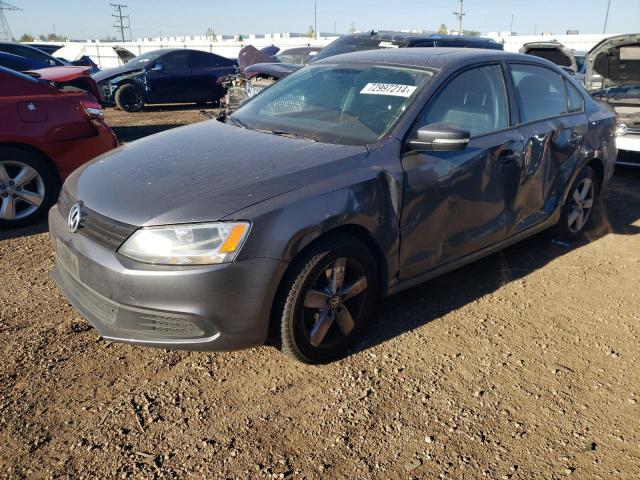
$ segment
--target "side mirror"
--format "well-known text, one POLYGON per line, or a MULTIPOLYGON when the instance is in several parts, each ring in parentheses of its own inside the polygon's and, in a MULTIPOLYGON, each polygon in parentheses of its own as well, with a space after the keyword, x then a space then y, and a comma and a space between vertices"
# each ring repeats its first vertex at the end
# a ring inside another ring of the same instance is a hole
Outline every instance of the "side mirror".
POLYGON ((153 66, 151 70, 154 71, 162 71, 164 68, 161 62, 156 62, 153 66))
POLYGON ((434 123, 420 128, 415 133, 408 141, 408 145, 411 150, 420 152, 425 151, 456 151, 465 149, 470 139, 470 132, 448 123, 434 123))

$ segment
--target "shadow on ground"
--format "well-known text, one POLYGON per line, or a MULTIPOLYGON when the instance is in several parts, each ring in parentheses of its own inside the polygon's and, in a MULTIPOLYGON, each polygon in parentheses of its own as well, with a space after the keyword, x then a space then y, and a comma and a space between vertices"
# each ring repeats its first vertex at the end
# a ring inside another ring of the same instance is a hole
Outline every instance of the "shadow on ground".
POLYGON ((47 220, 43 218, 35 224, 28 227, 21 228, 15 229, 4 230, 0 230, 0 241, 40 234, 48 232, 48 225, 47 220))
POLYGON ((382 302, 379 316, 375 319, 355 351, 363 351, 424 325, 464 306, 469 303, 495 291, 510 282, 520 279, 570 251, 579 248, 608 234, 631 235, 640 234, 640 169, 618 168, 594 215, 590 229, 580 241, 566 246, 554 243, 548 233, 542 233, 469 265, 388 298, 382 302))
POLYGON ((182 126, 182 124, 164 124, 162 125, 145 125, 123 126, 112 126, 111 128, 116 135, 120 143, 126 143, 151 135, 182 126))

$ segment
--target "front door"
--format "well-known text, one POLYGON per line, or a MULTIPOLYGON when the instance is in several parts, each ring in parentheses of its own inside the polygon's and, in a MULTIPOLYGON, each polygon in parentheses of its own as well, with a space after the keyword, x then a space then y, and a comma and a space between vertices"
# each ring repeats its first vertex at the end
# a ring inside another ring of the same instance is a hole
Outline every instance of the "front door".
POLYGON ((464 71, 447 83, 420 115, 415 124, 414 129, 433 123, 449 123, 469 131, 471 138, 466 150, 451 152, 410 152, 404 155, 402 161, 405 175, 401 224, 401 279, 411 278, 508 238, 511 225, 514 221, 514 206, 522 171, 523 140, 517 129, 510 127, 509 105, 502 67, 496 64, 483 66, 464 71))
POLYGON ((149 70, 151 89, 151 103, 172 103, 189 102, 191 96, 189 83, 191 75, 191 70, 189 62, 189 50, 178 50, 162 55, 149 70))

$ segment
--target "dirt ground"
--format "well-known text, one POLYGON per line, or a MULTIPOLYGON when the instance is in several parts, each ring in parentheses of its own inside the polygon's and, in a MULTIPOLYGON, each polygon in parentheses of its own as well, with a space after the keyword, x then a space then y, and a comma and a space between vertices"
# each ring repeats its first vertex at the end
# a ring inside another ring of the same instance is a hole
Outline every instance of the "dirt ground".
MULTIPOLYGON (((105 342, 67 303, 48 276, 54 260, 45 225, 0 234, 0 478, 180 478, 409 479, 456 478, 521 479, 629 479, 640 477, 639 425, 640 219, 640 171, 618 170, 586 240, 565 248, 541 234, 498 254, 383 301, 377 318, 352 356, 328 366, 306 366, 290 361, 270 346, 232 353, 172 352, 105 342)), ((131 115, 109 110, 107 118, 123 141, 203 118, 196 109, 171 108, 131 115)))

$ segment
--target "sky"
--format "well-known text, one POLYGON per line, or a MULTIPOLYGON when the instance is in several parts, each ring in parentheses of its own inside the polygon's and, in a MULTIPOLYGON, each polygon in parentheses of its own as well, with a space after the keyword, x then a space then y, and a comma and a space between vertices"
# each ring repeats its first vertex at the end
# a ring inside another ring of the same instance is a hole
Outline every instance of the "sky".
MULTIPOLYGON (((126 3, 131 22, 133 38, 178 35, 204 35, 209 27, 219 34, 285 32, 306 32, 314 22, 314 0, 118 0, 6 0, 24 10, 5 12, 14 36, 18 38, 24 33, 36 35, 54 32, 76 39, 101 38, 114 35, 111 3, 126 3)), ((546 32, 562 34, 569 30, 578 30, 582 33, 602 33, 608 0, 465 0, 464 29, 482 31, 509 31, 513 14, 513 31, 523 35, 546 32)), ((317 0, 317 24, 319 32, 347 32, 352 21, 358 30, 388 30, 411 29, 437 30, 443 22, 450 29, 456 28, 456 20, 452 12, 458 8, 458 0, 317 0)), ((612 0, 607 33, 634 33, 640 31, 640 0, 612 0)))

